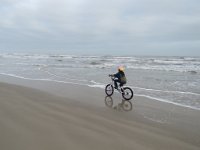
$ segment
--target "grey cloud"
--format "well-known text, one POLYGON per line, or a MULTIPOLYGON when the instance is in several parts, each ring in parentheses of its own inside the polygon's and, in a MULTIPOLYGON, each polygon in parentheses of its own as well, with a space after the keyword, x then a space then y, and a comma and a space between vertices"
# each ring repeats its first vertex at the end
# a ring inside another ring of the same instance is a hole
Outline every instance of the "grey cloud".
POLYGON ((0 31, 1 33, 0 38, 4 46, 0 46, 0 49, 6 49, 11 42, 14 49, 21 49, 25 48, 36 49, 44 48, 48 49, 52 48, 73 49, 79 49, 79 51, 89 49, 92 51, 96 49, 101 51, 109 49, 110 51, 118 49, 123 49, 129 53, 134 53, 133 49, 137 49, 141 50, 141 53, 146 50, 158 53, 154 49, 166 50, 168 48, 175 50, 175 49, 190 48, 195 50, 200 48, 200 18, 199 20, 200 12, 200 1, 196 0, 187 1, 189 0, 139 0, 112 0, 108 1, 102 0, 17 0, 1 0, 0 15, 0 31), (23 42, 25 45, 21 46, 23 42))

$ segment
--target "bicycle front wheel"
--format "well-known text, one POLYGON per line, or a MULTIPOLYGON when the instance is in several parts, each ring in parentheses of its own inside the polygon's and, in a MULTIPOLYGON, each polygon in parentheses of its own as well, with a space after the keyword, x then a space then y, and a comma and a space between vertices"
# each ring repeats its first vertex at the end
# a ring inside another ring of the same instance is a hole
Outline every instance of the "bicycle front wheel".
POLYGON ((129 100, 133 98, 133 93, 132 89, 128 87, 124 87, 123 90, 123 91, 122 95, 125 100, 129 100))
POLYGON ((105 87, 105 93, 108 95, 106 96, 110 96, 113 95, 114 89, 113 85, 109 84, 105 87))

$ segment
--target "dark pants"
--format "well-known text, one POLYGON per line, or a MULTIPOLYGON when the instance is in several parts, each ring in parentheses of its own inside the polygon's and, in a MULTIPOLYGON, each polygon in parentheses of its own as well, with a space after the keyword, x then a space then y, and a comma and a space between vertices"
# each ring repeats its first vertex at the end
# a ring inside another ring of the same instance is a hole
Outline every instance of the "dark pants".
POLYGON ((121 83, 119 79, 115 79, 114 82, 115 88, 118 89, 118 82, 119 84, 120 87, 124 85, 125 84, 121 83))

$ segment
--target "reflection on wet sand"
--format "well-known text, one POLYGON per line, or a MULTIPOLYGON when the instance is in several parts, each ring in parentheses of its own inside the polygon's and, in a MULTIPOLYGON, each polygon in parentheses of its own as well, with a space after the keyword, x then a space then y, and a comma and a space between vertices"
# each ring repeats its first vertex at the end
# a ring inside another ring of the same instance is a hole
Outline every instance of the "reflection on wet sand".
POLYGON ((105 105, 110 108, 115 110, 123 112, 127 112, 132 110, 132 102, 131 101, 123 100, 123 99, 115 105, 113 103, 113 98, 110 96, 106 96, 105 99, 105 105))

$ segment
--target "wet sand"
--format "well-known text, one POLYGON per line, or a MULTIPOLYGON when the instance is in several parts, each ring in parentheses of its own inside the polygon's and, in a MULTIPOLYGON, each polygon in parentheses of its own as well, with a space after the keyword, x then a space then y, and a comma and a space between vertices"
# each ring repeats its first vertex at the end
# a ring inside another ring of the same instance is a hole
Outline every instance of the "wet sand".
POLYGON ((136 97, 131 102, 133 107, 131 111, 127 112, 118 110, 116 106, 121 103, 120 95, 112 97, 113 103, 109 108, 106 104, 104 91, 99 89, 80 86, 66 86, 64 87, 60 84, 50 83, 46 84, 40 83, 35 83, 35 87, 40 87, 40 90, 27 87, 4 83, 0 83, 0 150, 58 150, 75 149, 88 150, 93 149, 102 150, 130 150, 162 150, 199 150, 200 148, 200 111, 164 103, 140 97, 136 97))

